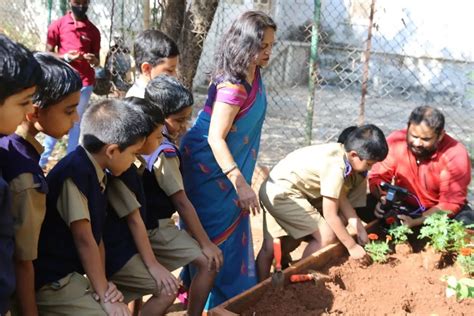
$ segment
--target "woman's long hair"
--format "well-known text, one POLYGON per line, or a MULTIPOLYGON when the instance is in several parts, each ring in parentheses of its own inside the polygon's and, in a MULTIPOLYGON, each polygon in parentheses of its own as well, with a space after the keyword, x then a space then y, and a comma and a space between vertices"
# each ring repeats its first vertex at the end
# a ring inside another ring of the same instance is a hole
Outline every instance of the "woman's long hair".
POLYGON ((234 21, 222 38, 219 48, 216 54, 216 67, 212 77, 213 81, 230 81, 234 83, 240 82, 246 79, 248 68, 258 55, 260 51, 264 35, 264 31, 268 28, 277 29, 275 22, 266 14, 260 11, 247 11, 241 15, 238 19, 234 21))

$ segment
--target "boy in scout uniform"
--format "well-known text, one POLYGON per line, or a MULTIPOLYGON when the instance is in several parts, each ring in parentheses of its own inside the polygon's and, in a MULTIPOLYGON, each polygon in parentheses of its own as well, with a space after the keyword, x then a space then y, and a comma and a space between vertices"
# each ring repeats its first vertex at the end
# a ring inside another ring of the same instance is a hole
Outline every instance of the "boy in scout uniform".
POLYGON ((0 140, 4 146, 8 148, 7 163, 9 167, 5 174, 5 178, 8 182, 12 198, 12 210, 15 232, 15 270, 17 278, 16 283, 16 302, 21 311, 14 310, 13 314, 33 315, 37 314, 34 286, 34 280, 33 261, 37 256, 38 239, 46 208, 46 199, 47 187, 43 172, 38 163, 43 149, 41 145, 34 137, 40 132, 56 137, 61 137, 66 134, 78 118, 76 109, 82 84, 78 75, 72 68, 52 55, 44 53, 35 53, 35 58, 41 66, 43 73, 43 78, 38 84, 33 100, 33 113, 28 113, 25 120, 17 129, 15 133, 4 137, 0 140))
MULTIPOLYGON (((141 315, 163 315, 175 299, 178 286, 178 281, 169 271, 156 260, 150 244, 144 222, 146 215, 146 206, 141 176, 144 168, 138 168, 143 164, 138 160, 119 177, 109 176, 107 189, 108 209, 103 238, 106 251, 106 270, 108 278, 117 285, 118 289, 124 294, 125 302, 147 295, 152 295, 144 304, 141 310, 141 315)), ((150 106, 148 102, 140 98, 131 97, 125 99, 138 109, 146 113, 149 118, 154 129, 147 135, 146 140, 138 154, 149 154, 156 150, 162 139, 162 130, 164 122, 164 117, 161 109, 155 106, 150 106)))
POLYGON ((152 127, 143 112, 138 111, 122 100, 104 100, 90 107, 86 112, 81 123, 81 145, 59 162, 50 172, 47 177, 49 189, 46 202, 46 213, 39 239, 38 258, 34 261, 37 305, 40 314, 85 315, 130 315, 127 305, 120 302, 123 298, 122 293, 116 289, 115 285, 107 280, 104 265, 105 258, 102 237, 106 213, 106 198, 105 189, 107 181, 105 169, 109 170, 112 175, 117 176, 129 168, 152 127))
POLYGON ((213 286, 215 277, 223 261, 222 252, 209 238, 204 230, 193 206, 185 193, 180 167, 180 153, 175 142, 186 132, 192 113, 193 97, 190 91, 183 86, 176 78, 166 75, 161 75, 151 80, 146 87, 145 96, 146 100, 162 109, 165 117, 165 127, 163 131, 163 140, 158 148, 152 154, 145 156, 146 166, 143 175, 143 179, 147 208, 147 217, 145 223, 147 227, 151 244, 158 261, 171 271, 189 264, 193 265, 195 273, 191 280, 183 280, 189 288, 189 302, 187 311, 189 315, 201 315, 209 293, 213 286), (186 230, 177 228, 171 215, 177 211, 181 220, 186 226, 186 230))
MULTIPOLYGON (((12 134, 20 123, 24 120, 25 115, 33 111, 32 100, 36 87, 42 76, 41 68, 31 52, 22 45, 14 42, 4 35, 0 34, 0 137, 12 134)), ((18 163, 9 161, 9 150, 8 141, 0 141, 0 315, 4 315, 9 309, 10 298, 15 288, 15 276, 13 259, 14 249, 14 225, 11 210, 11 203, 9 186, 5 178, 5 174, 18 167, 18 163)), ((12 174, 6 177, 11 178, 12 174)))
POLYGON ((366 253, 362 246, 367 240, 367 234, 353 207, 365 205, 366 193, 366 180, 362 173, 370 169, 373 164, 384 159, 389 151, 383 132, 375 125, 364 125, 351 132, 343 143, 334 143, 310 146, 299 149, 291 153, 276 165, 269 174, 269 178, 262 184, 259 194, 260 200, 265 210, 264 225, 265 235, 262 247, 257 257, 257 264, 260 281, 268 277, 273 257, 273 238, 280 238, 283 257, 287 256, 303 241, 309 242, 303 253, 303 258, 338 239, 346 247, 353 258, 358 259, 365 257, 366 253), (358 243, 354 241, 346 228, 347 223, 357 232, 358 243))

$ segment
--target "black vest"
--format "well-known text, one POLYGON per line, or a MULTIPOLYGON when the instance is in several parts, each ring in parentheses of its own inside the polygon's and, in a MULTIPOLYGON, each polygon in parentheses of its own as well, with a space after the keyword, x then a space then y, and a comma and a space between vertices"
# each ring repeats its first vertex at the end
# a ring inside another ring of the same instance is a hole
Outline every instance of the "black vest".
POLYGON ((163 141, 156 151, 151 155, 142 157, 147 161, 147 167, 143 174, 143 181, 145 193, 147 209, 145 224, 147 229, 153 229, 158 227, 158 220, 163 219, 171 218, 172 215, 176 210, 171 200, 159 185, 153 171, 153 165, 156 161, 162 152, 167 158, 176 157, 181 161, 179 150, 176 145, 165 136, 163 141))
POLYGON ((71 178, 81 192, 87 198, 93 235, 98 245, 102 237, 103 227, 105 220, 107 203, 105 193, 101 192, 100 184, 93 164, 82 147, 78 146, 75 150, 62 159, 50 172, 46 178, 49 186, 49 192, 47 196, 47 208, 45 218, 41 230, 38 249, 38 258, 34 261, 35 273, 35 286, 37 290, 45 285, 58 280, 73 272, 85 273, 69 227, 64 221, 57 210, 57 201, 66 179, 71 178))
MULTIPOLYGON (((126 218, 119 218, 116 212, 112 208, 111 204, 109 202, 103 237, 106 250, 106 271, 108 277, 113 275, 121 269, 129 260, 132 256, 138 253, 135 243, 126 218)), ((136 196, 137 200, 141 204, 140 211, 143 221, 146 217, 146 203, 142 180, 135 165, 133 163, 130 168, 117 178, 123 182, 136 196)), ((114 176, 109 175, 109 179, 114 176)))

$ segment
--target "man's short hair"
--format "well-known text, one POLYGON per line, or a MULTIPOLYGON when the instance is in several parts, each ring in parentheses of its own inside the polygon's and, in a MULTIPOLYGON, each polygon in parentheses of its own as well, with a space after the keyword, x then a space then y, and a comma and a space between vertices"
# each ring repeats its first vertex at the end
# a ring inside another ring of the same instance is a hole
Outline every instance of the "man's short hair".
POLYGON ((438 137, 444 129, 445 123, 445 118, 441 111, 433 107, 429 106, 419 106, 412 111, 409 118, 408 123, 408 127, 412 124, 418 125, 424 123, 430 128, 434 130, 438 137))
POLYGON ((14 42, 6 36, 0 33, 0 69, 2 72, 0 75, 0 106, 4 103, 5 99, 26 89, 35 86, 41 80, 42 74, 41 67, 28 49, 21 44, 14 42))
POLYGON ((145 99, 153 105, 160 107, 166 117, 176 113, 187 107, 192 106, 194 102, 192 93, 181 83, 176 78, 163 74, 152 79, 147 85, 145 91, 145 99))
POLYGON ((150 121, 144 111, 137 111, 136 107, 127 100, 109 99, 99 102, 89 107, 84 114, 81 123, 81 143, 85 149, 92 153, 98 153, 105 145, 117 144, 122 151, 142 140, 150 134, 151 125, 146 123, 150 121))
POLYGON ((385 159, 388 153, 388 145, 386 141, 385 136, 382 130, 373 124, 368 124, 359 127, 351 132, 348 135, 344 143, 345 152, 354 151, 356 152, 362 160, 368 160, 381 161, 385 159))
POLYGON ((34 56, 40 65, 43 72, 43 76, 37 87, 37 89, 33 98, 33 102, 41 108, 45 108, 61 101, 72 93, 80 91, 82 87, 82 82, 78 73, 71 67, 68 64, 49 53, 39 52, 35 52, 34 56))
POLYGON ((141 73, 141 65, 147 61, 153 67, 162 63, 164 59, 178 56, 180 53, 177 45, 172 39, 162 32, 157 30, 145 30, 137 35, 134 44, 134 57, 137 69, 141 73))
POLYGON ((147 118, 147 123, 150 127, 150 131, 147 136, 155 130, 158 125, 164 125, 165 119, 162 109, 158 107, 151 104, 147 101, 142 98, 134 97, 128 97, 123 99, 124 101, 128 102, 129 106, 133 106, 135 110, 143 112, 147 118))

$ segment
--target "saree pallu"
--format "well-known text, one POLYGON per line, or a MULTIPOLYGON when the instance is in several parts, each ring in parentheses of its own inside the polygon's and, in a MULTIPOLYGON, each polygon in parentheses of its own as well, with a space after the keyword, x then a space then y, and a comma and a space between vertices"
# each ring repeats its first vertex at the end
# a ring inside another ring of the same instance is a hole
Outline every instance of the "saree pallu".
MULTIPOLYGON (((224 263, 219 272, 207 301, 205 309, 210 309, 255 285, 257 281, 256 274, 249 214, 237 206, 238 197, 232 184, 222 172, 213 155, 207 140, 211 115, 205 111, 201 111, 194 125, 181 141, 181 148, 184 186, 188 197, 195 207, 200 220, 210 239, 223 251, 224 263)), ((250 91, 243 107, 251 106, 247 112, 241 116, 237 116, 226 138, 226 142, 233 157, 245 179, 250 185, 258 154, 262 127, 265 116, 267 103, 265 90, 258 71, 257 76, 250 91)), ((196 271, 192 265, 188 265, 183 271, 181 276, 184 282, 189 284, 190 279, 196 271)))

